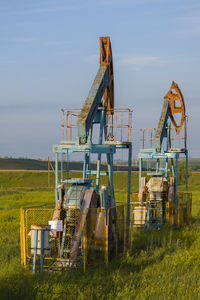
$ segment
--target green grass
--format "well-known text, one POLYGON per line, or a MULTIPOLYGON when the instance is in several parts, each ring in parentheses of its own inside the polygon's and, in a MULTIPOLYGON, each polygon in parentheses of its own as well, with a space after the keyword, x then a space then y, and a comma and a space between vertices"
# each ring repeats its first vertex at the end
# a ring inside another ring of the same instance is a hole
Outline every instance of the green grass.
MULTIPOLYGON (((43 187, 47 186, 47 173, 21 172, 1 172, 0 177, 0 271, 0 299, 200 299, 200 207, 200 193, 199 186, 200 174, 192 174, 190 181, 190 188, 193 192, 193 220, 191 225, 178 230, 164 228, 159 231, 145 232, 136 231, 133 237, 133 244, 131 252, 126 256, 112 260, 108 266, 102 265, 88 267, 85 274, 80 270, 69 272, 52 274, 47 272, 42 276, 38 274, 33 275, 30 271, 21 266, 20 261, 19 226, 19 207, 50 207, 54 206, 54 194, 53 189, 44 191, 43 187), (25 189, 31 187, 29 191, 25 189)), ((118 189, 125 189, 125 173, 115 175, 114 181, 118 183, 118 189)), ((137 191, 137 174, 133 173, 134 191, 137 191)), ((183 185, 178 188, 183 191, 183 185)))
MULTIPOLYGON (((12 172, 14 171, 2 171, 0 174, 0 191, 4 191, 8 190, 9 191, 14 190, 23 191, 27 189, 35 190, 48 189, 48 172, 22 171, 12 172)), ((126 190, 127 184, 127 178, 125 172, 121 173, 117 171, 114 175, 114 183, 118 190, 126 190)), ((132 173, 131 181, 132 191, 136 192, 138 187, 138 172, 132 173)), ((52 171, 50 174, 50 185, 53 190, 54 184, 54 174, 52 171)), ((73 172, 70 176, 77 178, 81 176, 81 172, 73 172)), ((100 184, 107 184, 107 176, 102 176, 101 179, 100 184)), ((95 183, 95 178, 93 175, 92 177, 95 183)))
MULTIPOLYGON (((23 158, 11 158, 7 157, 1 158, 0 156, 0 170, 48 170, 48 161, 46 160, 35 159, 23 158)), ((70 169, 73 170, 82 170, 83 164, 82 162, 76 161, 71 161, 70 164, 70 169)), ((127 161, 116 161, 115 163, 114 161, 114 167, 115 165, 118 170, 121 167, 127 166, 127 161)), ((138 170, 138 162, 136 161, 132 161, 132 167, 134 170, 138 170)), ((92 161, 91 162, 91 167, 92 169, 96 169, 96 162, 92 161)), ((102 167, 104 170, 104 166, 108 164, 106 163, 108 162, 102 161, 102 167)), ((55 168, 55 162, 53 161, 51 162, 54 168, 55 168)), ((60 168, 60 163, 59 166, 60 168)))

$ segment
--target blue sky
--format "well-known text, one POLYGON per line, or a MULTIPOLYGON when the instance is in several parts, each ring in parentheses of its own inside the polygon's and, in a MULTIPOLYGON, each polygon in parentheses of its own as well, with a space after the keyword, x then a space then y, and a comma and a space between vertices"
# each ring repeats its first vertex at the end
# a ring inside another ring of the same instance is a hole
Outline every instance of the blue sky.
POLYGON ((98 68, 99 60, 99 36, 111 36, 114 61, 115 91, 115 107, 128 107, 134 110, 133 125, 134 129, 133 142, 135 159, 139 148, 139 128, 144 127, 156 127, 158 122, 163 102, 163 97, 170 87, 172 79, 179 84, 185 98, 187 113, 189 117, 188 134, 190 156, 200 157, 199 125, 200 105, 199 97, 200 91, 199 79, 200 75, 200 1, 194 0, 90 0, 79 1, 61 0, 52 1, 42 0, 27 1, 0 0, 0 142, 0 156, 44 158, 52 153, 52 144, 61 141, 61 107, 77 108, 82 107, 98 68))

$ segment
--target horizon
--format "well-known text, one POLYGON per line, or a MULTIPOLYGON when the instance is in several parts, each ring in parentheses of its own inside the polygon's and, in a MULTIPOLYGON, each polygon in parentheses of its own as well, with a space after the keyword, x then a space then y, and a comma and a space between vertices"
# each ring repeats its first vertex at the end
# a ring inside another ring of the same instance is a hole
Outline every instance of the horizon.
MULTIPOLYGON (((46 158, 39 158, 23 157, 12 157, 4 156, 0 156, 0 159, 11 159, 16 160, 14 159, 23 160, 31 160, 44 161, 48 161, 48 157, 46 158)), ((127 160, 126 159, 122 160, 120 158, 116 158, 115 160, 114 158, 114 163, 119 162, 127 162, 127 160)), ((196 160, 194 159, 200 160, 200 157, 188 157, 189 160, 196 160)), ((82 160, 70 160, 70 162, 82 162, 82 160)), ((138 161, 138 158, 134 159, 132 157, 132 162, 134 162, 138 161)), ((102 160, 102 164, 107 163, 107 161, 106 160, 102 160)), ((178 159, 183 160, 184 160, 186 159, 182 156, 178 159)), ((96 159, 90 161, 93 162, 91 163, 96 162, 96 159)), ((50 161, 54 161, 54 159, 50 159, 50 161)))

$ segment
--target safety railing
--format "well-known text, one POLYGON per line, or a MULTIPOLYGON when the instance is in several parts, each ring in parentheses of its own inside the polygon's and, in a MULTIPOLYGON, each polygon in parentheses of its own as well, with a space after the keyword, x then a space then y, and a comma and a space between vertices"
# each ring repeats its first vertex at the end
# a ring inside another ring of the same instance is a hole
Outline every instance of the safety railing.
POLYGON ((174 128, 171 128, 171 136, 170 134, 171 140, 171 150, 182 149, 186 149, 186 131, 182 130, 178 135, 176 131, 174 128))
POLYGON ((140 131, 140 148, 142 149, 146 149, 153 148, 154 146, 154 141, 156 129, 154 128, 141 128, 140 131))
MULTIPOLYGON (((129 109, 112 109, 114 110, 107 111, 107 125, 106 123, 107 130, 106 141, 123 142, 130 142, 131 140, 132 122, 132 114, 133 112, 129 109)), ((80 109, 62 109, 62 140, 66 142, 74 141, 77 136, 78 130, 77 121, 81 111, 80 109)))
POLYGON ((170 225, 183 226, 181 225, 190 223, 192 216, 192 193, 178 193, 177 197, 179 198, 177 200, 178 204, 176 208, 176 203, 168 201, 167 203, 166 201, 166 223, 168 223, 170 225))
MULTIPOLYGON (((172 152, 174 149, 174 151, 182 149, 186 149, 187 146, 186 145, 187 142, 186 137, 186 127, 183 128, 179 134, 178 135, 176 131, 172 126, 170 129, 170 134, 171 148, 172 152)), ((140 148, 143 149, 149 149, 154 148, 154 144, 156 129, 154 128, 141 128, 140 131, 140 148)))
POLYGON ((106 140, 108 141, 129 142, 131 141, 132 123, 132 115, 133 111, 129 109, 113 109, 107 116, 107 135, 106 140))
POLYGON ((62 112, 62 140, 68 142, 66 141, 71 141, 75 139, 77 135, 77 121, 81 111, 81 109, 63 109, 61 110, 62 112))

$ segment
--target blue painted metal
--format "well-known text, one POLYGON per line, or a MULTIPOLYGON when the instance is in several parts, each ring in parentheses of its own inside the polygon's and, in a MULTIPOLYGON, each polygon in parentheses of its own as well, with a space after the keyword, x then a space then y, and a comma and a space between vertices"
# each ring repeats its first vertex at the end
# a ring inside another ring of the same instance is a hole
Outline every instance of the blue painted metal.
POLYGON ((143 161, 141 156, 139 154, 139 191, 141 188, 141 181, 143 166, 143 161))
POLYGON ((165 100, 164 98, 164 102, 160 118, 159 122, 158 127, 155 134, 155 146, 156 152, 160 152, 161 151, 161 147, 163 139, 163 138, 167 136, 167 123, 170 113, 170 100, 166 98, 165 100))
POLYGON ((178 184, 178 157, 176 157, 176 174, 175 189, 176 203, 176 210, 178 207, 178 198, 177 194, 178 184))
POLYGON ((41 243, 40 258, 40 271, 42 275, 43 272, 43 266, 44 252, 44 239, 45 229, 41 229, 41 243))
POLYGON ((165 177, 167 180, 168 168, 168 156, 166 159, 165 173, 165 177))
POLYGON ((55 197, 56 203, 57 205, 58 197, 58 170, 59 172, 58 167, 58 152, 55 152, 55 197))
POLYGON ((127 203, 129 207, 130 201, 131 185, 131 176, 132 160, 132 144, 129 145, 128 162, 128 180, 127 195, 127 203))
POLYGON ((160 170, 159 166, 160 162, 159 158, 157 158, 156 165, 156 173, 159 173, 159 168, 160 170))
POLYGON ((61 153, 61 163, 60 161, 61 167, 61 182, 63 179, 63 153, 61 153))
POLYGON ((76 142, 74 143, 67 144, 62 143, 55 145, 53 145, 53 150, 55 153, 59 153, 64 152, 64 153, 68 151, 69 155, 71 153, 80 153, 82 152, 90 154, 93 153, 102 153, 100 154, 115 153, 116 151, 116 145, 112 144, 105 144, 101 145, 97 144, 92 144, 78 145, 80 144, 76 142))
POLYGON ((82 183, 79 182, 79 183, 76 182, 72 184, 68 190, 66 195, 66 199, 64 203, 63 204, 64 207, 68 207, 66 206, 71 205, 81 206, 86 190, 91 189, 92 189, 92 185, 91 182, 93 181, 86 181, 82 183))
POLYGON ((83 172, 83 177, 85 180, 87 176, 87 172, 89 167, 89 154, 86 152, 85 151, 84 157, 83 172))
POLYGON ((107 154, 108 171, 109 184, 110 188, 110 204, 112 207, 115 206, 114 194, 113 179, 113 155, 107 154))
POLYGON ((92 179, 88 179, 82 178, 84 179, 78 178, 69 178, 71 179, 66 179, 61 182, 63 183, 67 183, 74 184, 72 183, 82 184, 86 184, 84 183, 90 184, 92 183, 92 179))
POLYGON ((188 150, 186 150, 186 192, 188 192, 188 150))
MULTIPOLYGON (((91 170, 87 172, 87 175, 96 175, 97 171, 93 170, 91 170)), ((100 171, 100 176, 108 176, 108 172, 104 171, 106 172, 103 171, 100 171)))
MULTIPOLYGON (((106 125, 106 111, 103 109, 101 113, 99 122, 100 122, 99 139, 99 145, 101 145, 103 141, 103 130, 106 125)), ((97 196, 99 191, 100 174, 101 157, 101 153, 99 153, 98 156, 97 164, 96 181, 96 190, 97 196)))
MULTIPOLYGON (((121 144, 113 143, 109 144, 109 143, 100 144, 96 144, 88 143, 84 145, 80 145, 77 141, 75 142, 71 142, 68 144, 63 142, 57 145, 53 145, 53 149, 56 155, 55 162, 56 180, 55 178, 56 186, 56 201, 58 200, 58 154, 65 153, 69 154, 70 153, 84 153, 84 157, 85 157, 84 161, 83 172, 83 181, 87 180, 89 175, 93 174, 97 175, 96 186, 96 191, 99 192, 99 182, 101 174, 108 175, 110 184, 109 183, 110 189, 111 205, 115 205, 114 197, 113 174, 113 156, 116 152, 116 148, 123 149, 129 149, 129 159, 128 163, 129 175, 128 173, 127 201, 130 201, 131 177, 131 164, 132 148, 131 143, 119 143, 121 144), (96 172, 89 170, 89 157, 91 153, 95 153, 99 155, 98 156, 99 165, 96 172), (108 168, 108 173, 100 171, 101 158, 100 155, 103 154, 107 154, 108 168), (86 161, 88 157, 88 162, 86 161)), ((82 182, 82 179, 71 179, 67 178, 59 182, 60 183, 69 184, 82 182)), ((104 126, 102 128, 106 125, 103 121, 104 126)), ((104 118, 106 115, 104 113, 104 118)), ((60 171, 63 172, 63 170, 60 171)))
POLYGON ((107 88, 108 82, 108 65, 101 65, 98 71, 94 81, 90 90, 88 96, 82 109, 78 121, 77 126, 78 124, 78 133, 79 143, 84 145, 87 141, 90 128, 91 129, 95 116, 100 105, 106 88, 107 88))
POLYGON ((36 261, 37 251, 38 237, 38 230, 36 229, 34 229, 34 241, 33 256, 33 273, 35 273, 36 269, 36 261))
POLYGON ((68 179, 69 177, 69 164, 70 160, 69 157, 69 153, 68 148, 65 153, 66 153, 66 173, 68 179))
POLYGON ((174 161, 171 157, 171 164, 172 176, 175 177, 174 165, 174 161))
MULTIPOLYGON (((100 173, 99 174, 100 170, 101 159, 101 154, 106 154, 109 156, 113 157, 113 154, 116 153, 116 145, 110 144, 112 145, 106 144, 94 144, 90 143, 90 142, 84 145, 80 145, 77 140, 76 142, 70 142, 69 144, 65 143, 61 143, 53 146, 53 150, 55 153, 55 174, 56 172, 55 181, 56 189, 55 187, 56 204, 58 200, 58 154, 67 153, 68 156, 70 152, 71 153, 84 153, 83 176, 83 180, 88 180, 88 175, 94 174, 94 173, 90 171, 89 164, 89 158, 91 153, 95 153, 98 154, 98 158, 99 166, 95 175, 97 175, 96 186, 97 192, 99 191, 99 187, 100 173)), ((114 203, 114 190, 112 177, 113 176, 109 175, 109 179, 112 181, 110 185, 110 191, 111 195, 112 203, 114 203)), ((64 179, 59 183, 72 183, 76 182, 79 183, 82 181, 79 179, 64 179)), ((108 169, 111 168, 110 173, 113 172, 113 167, 114 166, 110 167, 110 163, 108 161, 108 169)), ((104 122, 102 127, 106 126, 104 122)), ((112 157, 111 162, 112 164, 113 159, 112 157)), ((63 176, 63 174, 61 174, 61 179, 63 176)), ((105 119, 105 115, 104 113, 104 117, 105 119)), ((63 172, 63 170, 60 171, 63 172)))

